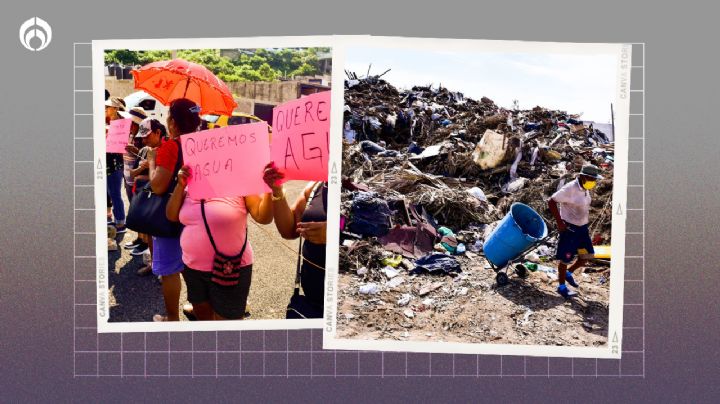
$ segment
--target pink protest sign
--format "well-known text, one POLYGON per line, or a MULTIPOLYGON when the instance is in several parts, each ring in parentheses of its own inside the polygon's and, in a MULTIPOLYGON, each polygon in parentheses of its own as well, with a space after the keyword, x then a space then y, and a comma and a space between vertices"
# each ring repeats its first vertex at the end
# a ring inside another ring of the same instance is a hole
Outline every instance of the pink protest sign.
POLYGON ((182 135, 181 140, 184 163, 191 168, 191 176, 188 185, 189 196, 194 199, 218 197, 243 196, 271 192, 263 180, 263 173, 265 165, 270 162, 270 149, 267 122, 258 122, 253 124, 235 125, 182 135))
POLYGON ((128 144, 132 119, 118 119, 110 122, 110 126, 106 138, 106 153, 125 153, 125 148, 128 144))
POLYGON ((324 91, 279 105, 273 109, 273 120, 271 153, 272 159, 278 167, 285 175, 286 179, 327 181, 328 175, 329 140, 330 116, 330 91, 324 91))

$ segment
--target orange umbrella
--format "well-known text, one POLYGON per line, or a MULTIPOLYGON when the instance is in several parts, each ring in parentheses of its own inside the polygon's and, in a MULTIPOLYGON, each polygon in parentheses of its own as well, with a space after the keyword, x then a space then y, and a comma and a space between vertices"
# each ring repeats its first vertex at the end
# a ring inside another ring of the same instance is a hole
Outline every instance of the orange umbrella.
POLYGON ((142 89, 166 106, 175 99, 184 98, 192 100, 200 106, 202 114, 216 114, 231 115, 237 104, 226 84, 218 78, 204 66, 181 59, 174 59, 169 61, 153 62, 131 72, 134 78, 135 89, 142 89))

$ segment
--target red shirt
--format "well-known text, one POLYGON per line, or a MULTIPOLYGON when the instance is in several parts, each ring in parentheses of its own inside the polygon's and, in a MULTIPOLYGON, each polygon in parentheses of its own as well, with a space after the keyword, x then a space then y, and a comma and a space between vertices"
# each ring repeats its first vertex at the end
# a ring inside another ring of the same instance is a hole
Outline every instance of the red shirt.
POLYGON ((173 173, 175 169, 178 157, 178 149, 179 139, 177 140, 163 140, 161 144, 158 148, 156 152, 156 156, 155 160, 156 166, 162 167, 173 173))

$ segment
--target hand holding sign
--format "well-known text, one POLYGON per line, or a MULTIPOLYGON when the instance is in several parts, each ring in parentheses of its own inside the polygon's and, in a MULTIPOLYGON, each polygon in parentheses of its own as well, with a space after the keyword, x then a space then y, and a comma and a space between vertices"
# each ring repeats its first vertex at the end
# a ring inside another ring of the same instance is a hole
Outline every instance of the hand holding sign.
POLYGON ((184 163, 189 167, 191 174, 188 183, 188 192, 191 198, 198 199, 218 197, 242 196, 266 193, 271 191, 263 180, 263 171, 270 158, 270 152, 267 122, 260 122, 251 124, 235 125, 182 135, 181 140, 184 163))
POLYGON ((284 175, 284 180, 308 180, 327 181, 328 175, 330 112, 330 91, 325 91, 285 103, 274 108, 273 112, 272 155, 273 160, 284 175))
POLYGON ((183 165, 185 166, 182 166, 178 173, 177 178, 177 183, 180 187, 181 188, 185 188, 191 175, 191 168, 187 165, 183 165))
POLYGON ((132 120, 130 119, 118 119, 110 122, 110 126, 106 138, 106 153, 125 153, 128 142, 132 120))
POLYGON ((278 194, 281 192, 282 188, 281 184, 284 176, 277 168, 274 162, 271 162, 266 165, 264 170, 263 179, 268 186, 272 189, 274 194, 278 194))

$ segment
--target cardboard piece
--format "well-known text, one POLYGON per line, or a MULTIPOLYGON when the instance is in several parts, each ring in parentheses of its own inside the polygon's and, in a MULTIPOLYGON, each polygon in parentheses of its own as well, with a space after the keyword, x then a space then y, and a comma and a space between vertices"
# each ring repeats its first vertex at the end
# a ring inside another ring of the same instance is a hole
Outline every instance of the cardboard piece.
POLYGON ((285 173, 285 180, 304 180, 327 181, 328 175, 330 114, 330 90, 297 99, 275 107, 273 111, 273 125, 271 155, 273 160, 281 172, 285 173))
POLYGON ((196 199, 253 195, 271 192, 263 180, 263 173, 265 165, 270 162, 270 149, 267 122, 258 122, 249 124, 235 125, 188 134, 181 136, 184 164, 190 167, 191 176, 188 182, 188 193, 191 198, 196 199))

